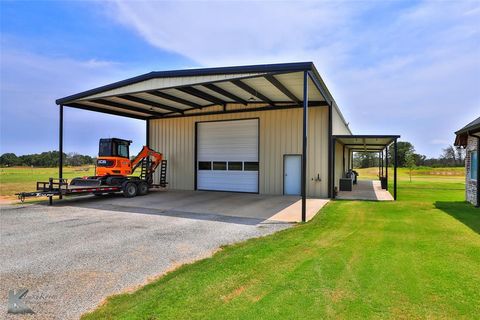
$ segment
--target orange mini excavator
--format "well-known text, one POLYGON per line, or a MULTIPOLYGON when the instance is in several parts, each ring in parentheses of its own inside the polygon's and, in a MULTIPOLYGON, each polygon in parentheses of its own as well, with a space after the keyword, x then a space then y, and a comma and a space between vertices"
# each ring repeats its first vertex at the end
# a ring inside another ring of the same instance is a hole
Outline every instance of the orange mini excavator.
POLYGON ((166 173, 167 161, 163 159, 163 155, 145 145, 138 155, 132 160, 130 160, 129 147, 132 141, 115 138, 100 139, 98 157, 96 165, 96 169, 95 176, 77 178, 71 179, 70 186, 81 187, 110 186, 121 187, 125 197, 133 197, 137 195, 146 195, 150 187, 166 187, 166 173), (153 174, 159 166, 160 168, 160 182, 157 186, 153 184, 153 174), (131 176, 139 166, 141 171, 139 176, 131 176))

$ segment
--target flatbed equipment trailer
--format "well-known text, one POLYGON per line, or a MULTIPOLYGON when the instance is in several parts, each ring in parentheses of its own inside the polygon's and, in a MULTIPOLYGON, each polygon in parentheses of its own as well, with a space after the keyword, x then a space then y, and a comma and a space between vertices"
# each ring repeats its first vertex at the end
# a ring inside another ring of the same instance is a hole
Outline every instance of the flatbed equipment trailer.
MULTIPOLYGON (((49 178, 49 182, 36 182, 37 190, 30 192, 23 192, 15 194, 21 202, 24 202, 25 198, 30 197, 49 197, 49 205, 52 205, 54 196, 58 196, 61 198, 64 196, 88 195, 89 194, 98 195, 118 193, 122 192, 125 193, 125 188, 126 184, 114 186, 109 185, 91 186, 73 186, 69 184, 67 179, 49 178)), ((143 181, 134 176, 126 181, 127 182, 139 183, 143 181)), ((148 188, 164 188, 166 185, 151 184, 148 188)))
POLYGON ((54 196, 59 196, 60 200, 63 196, 88 194, 101 195, 122 192, 124 196, 128 198, 146 195, 151 188, 166 187, 167 160, 163 159, 163 155, 147 146, 144 146, 137 156, 130 160, 129 153, 129 146, 133 141, 115 138, 109 138, 107 139, 100 139, 99 146, 99 152, 95 169, 95 176, 73 178, 69 184, 67 179, 59 178, 49 178, 49 182, 37 182, 37 186, 36 191, 16 193, 17 197, 23 202, 26 197, 38 197, 45 196, 49 198, 50 205, 52 204, 54 196), (153 175, 158 167, 160 170, 159 185, 153 184, 153 175), (131 176, 138 167, 141 171, 139 176, 131 176))

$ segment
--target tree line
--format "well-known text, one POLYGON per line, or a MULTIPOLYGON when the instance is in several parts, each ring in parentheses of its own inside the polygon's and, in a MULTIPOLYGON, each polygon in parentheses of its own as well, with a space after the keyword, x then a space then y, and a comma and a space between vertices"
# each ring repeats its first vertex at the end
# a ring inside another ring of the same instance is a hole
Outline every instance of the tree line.
MULTIPOLYGON (((459 147, 455 147, 451 145, 443 149, 442 150, 442 154, 437 158, 428 158, 424 155, 416 153, 415 149, 412 143, 404 141, 399 141, 397 144, 398 167, 405 167, 423 166, 434 167, 455 167, 464 166, 465 162, 465 149, 459 147)), ((378 153, 358 152, 354 154, 353 165, 357 168, 377 167, 379 164, 379 158, 378 153)), ((393 144, 388 150, 389 164, 393 165, 394 153, 393 144)))
MULTIPOLYGON (((0 166, 4 167, 21 166, 48 167, 57 167, 59 164, 59 151, 49 151, 36 154, 31 154, 18 156, 13 153, 5 153, 0 156, 0 166)), ((64 165, 69 166, 78 166, 95 164, 95 158, 87 155, 82 155, 77 153, 71 152, 73 153, 63 153, 63 161, 64 165)))

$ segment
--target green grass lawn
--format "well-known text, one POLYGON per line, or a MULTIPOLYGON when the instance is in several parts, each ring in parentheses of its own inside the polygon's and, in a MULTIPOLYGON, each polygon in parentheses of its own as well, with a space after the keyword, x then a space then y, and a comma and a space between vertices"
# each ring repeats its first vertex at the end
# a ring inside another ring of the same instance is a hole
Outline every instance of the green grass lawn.
POLYGON ((269 236, 226 247, 212 257, 193 264, 183 266, 135 292, 112 297, 102 306, 92 313, 85 315, 83 319, 319 319, 325 318, 346 319, 381 318, 414 319, 422 318, 439 319, 478 319, 480 300, 480 210, 462 201, 464 196, 463 177, 443 179, 424 177, 409 183, 402 172, 399 178, 399 202, 332 201, 312 221, 269 236))
MULTIPOLYGON (((36 187, 36 181, 47 181, 51 177, 58 177, 58 168, 40 168, 18 167, 14 167, 10 168, 0 168, 0 196, 7 197, 12 197, 16 193, 24 191, 34 191, 36 187)), ((84 166, 82 167, 64 167, 63 174, 64 178, 70 179, 76 177, 89 176, 94 175, 94 166, 84 166)))

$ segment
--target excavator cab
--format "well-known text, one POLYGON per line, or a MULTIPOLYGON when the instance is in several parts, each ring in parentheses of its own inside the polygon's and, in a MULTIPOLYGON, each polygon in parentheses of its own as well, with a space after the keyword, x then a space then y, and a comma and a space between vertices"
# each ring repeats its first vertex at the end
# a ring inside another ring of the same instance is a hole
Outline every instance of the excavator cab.
POLYGON ((130 158, 129 147, 132 142, 131 140, 126 140, 115 138, 109 138, 107 139, 100 139, 99 146, 99 150, 97 162, 97 169, 96 174, 97 176, 114 175, 119 175, 126 176, 132 174, 132 168, 130 158))

